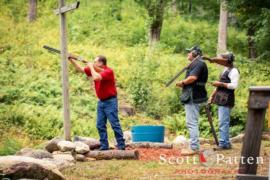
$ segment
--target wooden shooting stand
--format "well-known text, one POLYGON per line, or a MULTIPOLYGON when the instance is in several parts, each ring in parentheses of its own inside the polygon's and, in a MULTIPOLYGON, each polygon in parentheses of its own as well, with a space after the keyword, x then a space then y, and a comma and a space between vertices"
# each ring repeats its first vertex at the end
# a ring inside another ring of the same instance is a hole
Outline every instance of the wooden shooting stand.
POLYGON ((68 75, 68 54, 67 56, 68 51, 67 46, 67 42, 66 17, 66 13, 79 7, 79 1, 70 5, 65 6, 65 0, 59 0, 59 8, 54 13, 60 16, 60 30, 61 50, 62 70, 62 85, 63 103, 63 107, 64 127, 64 132, 65 140, 70 141, 71 139, 71 127, 70 114, 69 97, 69 93, 68 80, 69 82, 68 75))
MULTIPOLYGON (((239 169, 239 174, 237 175, 237 179, 245 180, 262 179, 268 180, 268 176, 256 176, 257 170, 258 165, 256 159, 259 158, 261 142, 263 128, 266 111, 267 107, 270 106, 270 86, 260 86, 256 87, 250 87, 249 90, 250 91, 248 103, 248 115, 245 130, 244 142, 243 143, 241 157, 245 157, 242 163, 240 160, 239 169), (254 161, 252 163, 248 163, 248 158, 253 158, 254 161)), ((270 126, 270 120, 269 120, 268 126, 270 126)), ((270 117, 270 111, 269 113, 269 119, 270 117)))

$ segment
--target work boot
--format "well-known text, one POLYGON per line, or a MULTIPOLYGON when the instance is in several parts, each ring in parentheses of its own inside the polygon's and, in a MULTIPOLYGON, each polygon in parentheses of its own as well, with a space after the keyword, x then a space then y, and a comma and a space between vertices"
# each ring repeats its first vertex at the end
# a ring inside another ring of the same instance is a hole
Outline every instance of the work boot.
POLYGON ((228 150, 232 149, 232 146, 230 145, 228 146, 223 146, 225 147, 221 146, 218 146, 213 148, 214 151, 219 151, 228 150))

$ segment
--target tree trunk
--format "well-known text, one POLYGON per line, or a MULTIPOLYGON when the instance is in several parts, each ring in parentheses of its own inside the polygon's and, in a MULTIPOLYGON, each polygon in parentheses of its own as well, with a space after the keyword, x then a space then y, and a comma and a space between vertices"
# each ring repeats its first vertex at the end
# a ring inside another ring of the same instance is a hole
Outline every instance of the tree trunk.
POLYGON ((161 31, 162 27, 162 21, 158 20, 153 22, 152 23, 150 27, 150 44, 154 44, 160 40, 161 31))
POLYGON ((218 41, 217 50, 217 54, 226 52, 227 50, 227 28, 228 12, 226 8, 227 4, 227 0, 222 0, 220 4, 220 13, 219 24, 218 41))
POLYGON ((175 14, 177 14, 177 0, 172 0, 171 9, 172 7, 172 12, 175 14))
POLYGON ((154 44, 160 40, 160 36, 162 28, 163 21, 163 17, 165 4, 165 0, 158 0, 154 6, 153 8, 149 8, 148 11, 149 16, 151 20, 150 24, 149 37, 150 35, 149 41, 150 39, 150 46, 154 44))
POLYGON ((172 149, 173 147, 173 145, 171 144, 160 143, 144 142, 139 142, 141 143, 137 142, 139 143, 131 143, 126 145, 127 147, 134 148, 159 148, 168 149, 172 149))
POLYGON ((136 150, 108 150, 104 151, 91 151, 85 155, 86 157, 93 158, 97 160, 102 160, 119 159, 138 159, 139 157, 139 152, 136 150))
POLYGON ((189 0, 188 12, 191 14, 192 12, 192 0, 189 0))
POLYGON ((184 2, 183 0, 181 2, 181 8, 183 12, 185 8, 184 2))
POLYGON ((28 18, 29 22, 32 22, 36 20, 37 12, 37 0, 29 0, 29 7, 28 18))
POLYGON ((248 57, 251 59, 255 59, 257 56, 256 46, 254 37, 255 33, 255 30, 253 25, 249 25, 249 27, 247 31, 248 39, 247 38, 248 44, 248 57))

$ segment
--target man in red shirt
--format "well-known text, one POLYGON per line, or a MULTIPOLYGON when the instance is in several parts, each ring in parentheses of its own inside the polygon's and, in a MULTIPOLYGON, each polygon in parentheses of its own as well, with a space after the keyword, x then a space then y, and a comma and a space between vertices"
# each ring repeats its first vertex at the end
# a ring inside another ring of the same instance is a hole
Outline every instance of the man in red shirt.
POLYGON ((118 104, 116 87, 115 82, 114 74, 113 70, 107 67, 107 62, 106 57, 100 55, 95 58, 94 63, 89 62, 86 67, 81 67, 76 61, 71 58, 69 58, 70 61, 79 72, 84 73, 89 77, 91 77, 94 81, 96 94, 99 99, 97 109, 97 121, 96 125, 99 133, 101 146, 99 150, 108 150, 109 148, 107 133, 107 129, 106 125, 107 123, 107 119, 109 119, 112 128, 113 128, 115 136, 117 143, 118 149, 123 150, 125 149, 125 141, 123 137, 123 133, 121 127, 118 116, 118 104))

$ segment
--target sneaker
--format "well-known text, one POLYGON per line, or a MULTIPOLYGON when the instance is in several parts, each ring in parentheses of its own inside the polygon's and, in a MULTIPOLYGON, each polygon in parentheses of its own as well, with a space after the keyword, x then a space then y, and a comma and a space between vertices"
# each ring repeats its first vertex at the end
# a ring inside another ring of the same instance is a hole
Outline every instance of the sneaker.
POLYGON ((182 149, 181 151, 181 155, 184 156, 189 156, 194 155, 199 153, 199 150, 186 149, 182 149))

